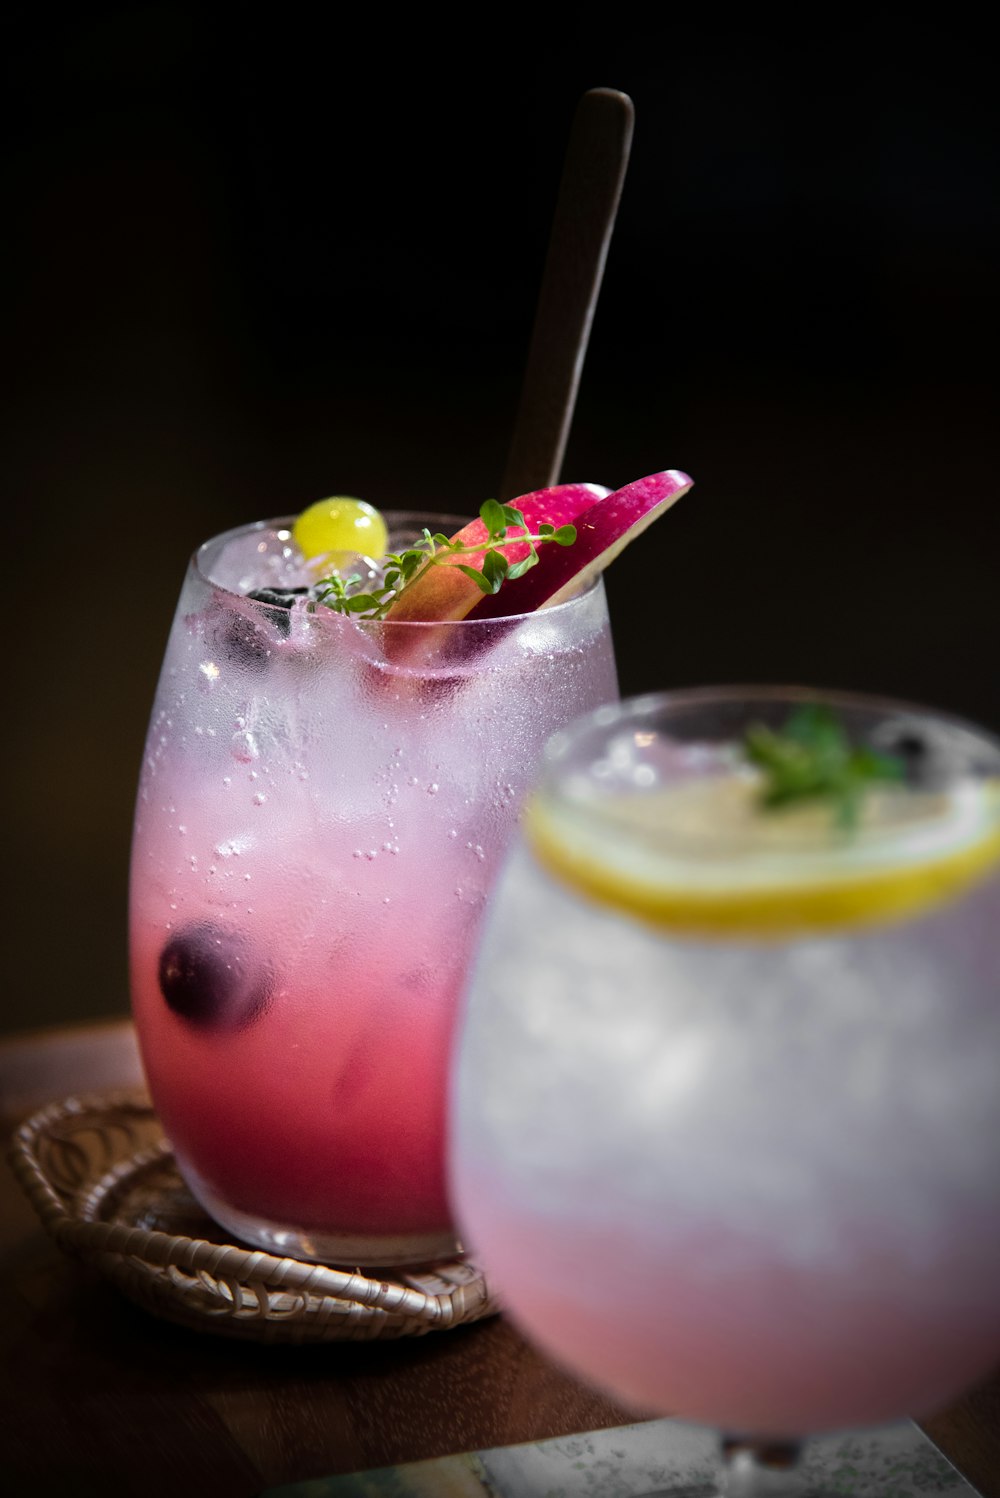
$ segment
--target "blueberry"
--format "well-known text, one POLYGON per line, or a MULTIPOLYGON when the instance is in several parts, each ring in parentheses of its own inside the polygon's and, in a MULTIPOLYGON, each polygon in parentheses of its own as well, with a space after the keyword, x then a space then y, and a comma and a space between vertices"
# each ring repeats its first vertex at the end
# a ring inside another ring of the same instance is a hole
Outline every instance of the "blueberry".
POLYGON ((264 604, 271 611, 265 616, 259 611, 243 613, 236 607, 222 607, 217 637, 230 661, 246 666, 261 667, 266 663, 272 651, 273 639, 272 631, 285 638, 290 632, 289 612, 295 599, 310 592, 305 586, 285 589, 262 588, 251 591, 245 596, 254 602, 264 604))
MULTIPOLYGON (((253 600, 289 612, 296 598, 306 595, 309 591, 306 586, 283 589, 265 587, 250 591, 246 596, 253 600)), ((287 636, 290 631, 290 619, 282 615, 277 615, 273 621, 275 626, 282 635, 287 636)))
POLYGON ((930 747, 926 740, 913 731, 902 733, 895 743, 895 752, 909 763, 917 763, 925 759, 930 751, 930 747))
POLYGON ((881 724, 871 738, 877 750, 894 756, 902 762, 906 782, 917 789, 931 791, 942 789, 969 769, 968 748, 956 732, 942 725, 922 722, 906 715, 899 715, 881 724))
POLYGON ((245 1028, 260 1018, 270 1005, 274 984, 272 971, 255 962, 248 942, 239 934, 223 930, 206 922, 191 925, 170 938, 159 956, 159 984, 166 1003, 175 1013, 196 1027, 233 1031, 245 1028))
POLYGON ((224 643, 226 654, 231 661, 246 666, 260 667, 266 662, 271 652, 264 633, 250 617, 238 612, 227 613, 224 629, 224 643))

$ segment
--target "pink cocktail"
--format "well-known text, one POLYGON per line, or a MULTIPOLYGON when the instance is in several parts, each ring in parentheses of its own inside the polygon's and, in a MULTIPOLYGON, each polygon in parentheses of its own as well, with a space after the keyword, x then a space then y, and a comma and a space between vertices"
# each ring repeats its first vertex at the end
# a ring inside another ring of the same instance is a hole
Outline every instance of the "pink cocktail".
POLYGON ((151 1092, 186 1178, 205 1208, 235 1234, 269 1249, 338 1262, 386 1264, 445 1254, 455 1243, 443 1176, 445 1079, 456 1002, 494 875, 544 739, 581 708, 614 699, 616 682, 605 600, 600 581, 569 601, 532 615, 441 624, 360 621, 291 599, 291 608, 247 597, 279 576, 290 546, 284 522, 230 532, 200 548, 188 570, 154 706, 139 792, 132 865, 131 930, 133 1002, 151 1092))

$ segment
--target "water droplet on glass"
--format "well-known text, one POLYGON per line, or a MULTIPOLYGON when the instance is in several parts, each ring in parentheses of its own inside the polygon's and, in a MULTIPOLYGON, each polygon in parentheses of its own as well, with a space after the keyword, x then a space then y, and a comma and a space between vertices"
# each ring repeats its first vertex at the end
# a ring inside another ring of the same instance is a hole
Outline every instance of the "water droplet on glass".
POLYGON ((248 730, 242 730, 234 735, 231 742, 231 751, 235 759, 240 762, 249 764, 259 758, 259 747, 253 733, 248 730))
POLYGON ((218 844, 213 850, 216 856, 222 858, 228 858, 234 856, 239 856, 253 846, 253 839, 246 837, 237 837, 218 844))

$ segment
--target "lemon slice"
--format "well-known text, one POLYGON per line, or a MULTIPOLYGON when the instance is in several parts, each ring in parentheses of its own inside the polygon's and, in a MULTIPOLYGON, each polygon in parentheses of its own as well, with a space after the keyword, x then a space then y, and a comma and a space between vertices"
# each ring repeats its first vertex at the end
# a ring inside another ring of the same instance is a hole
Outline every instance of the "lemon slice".
POLYGON ((541 863, 558 878, 593 899, 670 931, 712 937, 785 938, 810 931, 844 930, 902 920, 944 904, 1000 866, 1000 782, 967 780, 939 793, 893 787, 870 794, 858 827, 846 832, 833 825, 829 807, 807 806, 775 812, 760 811, 758 778, 738 771, 641 794, 599 795, 582 802, 538 797, 527 808, 526 833, 541 863))

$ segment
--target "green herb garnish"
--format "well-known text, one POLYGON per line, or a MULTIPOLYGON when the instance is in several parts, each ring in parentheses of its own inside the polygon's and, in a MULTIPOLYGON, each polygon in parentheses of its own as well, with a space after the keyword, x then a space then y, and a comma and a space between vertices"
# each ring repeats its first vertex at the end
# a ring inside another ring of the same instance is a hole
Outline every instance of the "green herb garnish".
POLYGON ((480 508, 480 518, 488 530, 486 539, 467 546, 424 528, 421 540, 400 553, 387 553, 384 562, 384 584, 369 591, 361 591, 362 579, 359 573, 344 578, 336 571, 317 585, 317 601, 336 611, 371 619, 384 619, 391 608, 431 566, 449 562, 471 578, 485 595, 496 594, 505 581, 518 578, 538 562, 537 546, 551 543, 569 547, 576 539, 576 528, 569 524, 557 528, 549 524, 540 523, 537 534, 528 534, 523 514, 518 508, 489 499, 480 508), (512 544, 528 544, 529 554, 521 560, 512 564, 499 548, 512 544), (479 567, 452 561, 456 556, 483 556, 479 567), (526 534, 509 536, 510 527, 521 527, 526 534))
POLYGON ((903 780, 906 768, 900 759, 852 744, 838 716, 828 707, 818 704, 805 704, 793 711, 780 732, 761 724, 752 724, 746 731, 744 745, 747 758, 763 772, 765 781, 760 804, 767 809, 777 809, 805 801, 821 801, 830 804, 836 823, 847 830, 856 825, 865 794, 876 784, 903 780))

